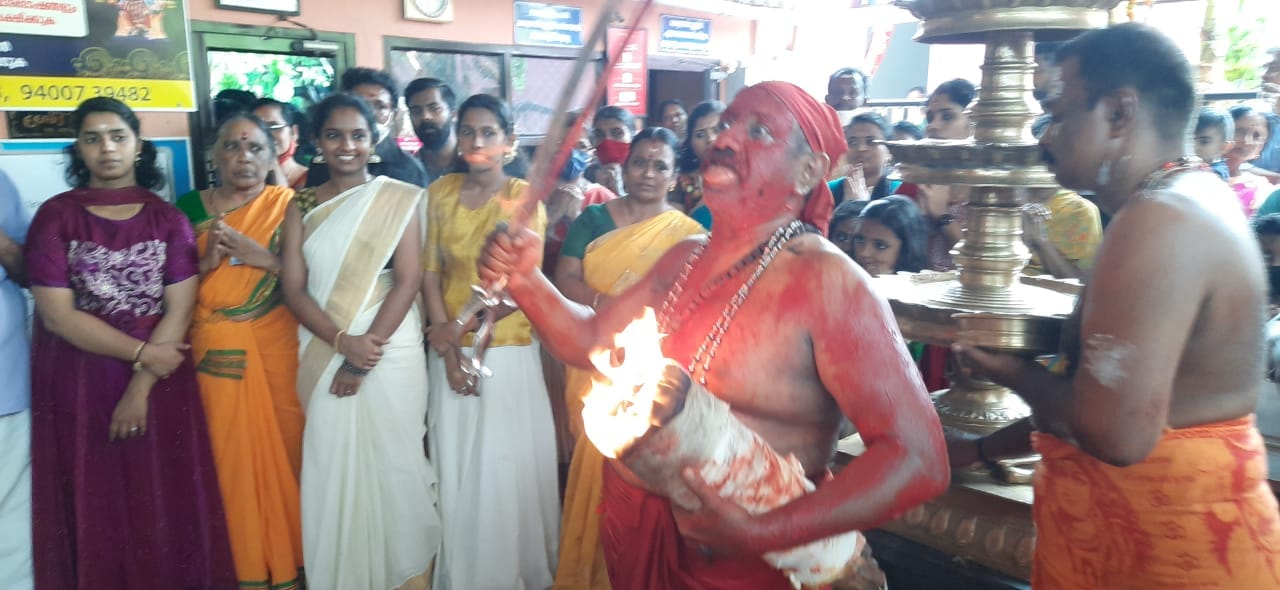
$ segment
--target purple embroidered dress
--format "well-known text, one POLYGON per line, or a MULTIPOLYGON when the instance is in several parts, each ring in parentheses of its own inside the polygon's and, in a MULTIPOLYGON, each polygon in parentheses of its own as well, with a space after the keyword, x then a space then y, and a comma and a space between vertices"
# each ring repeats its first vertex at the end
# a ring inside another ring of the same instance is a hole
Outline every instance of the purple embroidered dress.
MULTIPOLYGON (((81 350, 35 323, 32 361, 32 504, 36 586, 43 589, 236 588, 236 581, 204 416, 190 359, 154 387, 149 399, 145 436, 108 443, 110 419, 132 376, 130 363, 81 350)), ((192 228, 180 211, 142 188, 124 189, 76 189, 50 199, 36 212, 25 248, 32 287, 71 288, 76 308, 145 341, 163 315, 163 287, 197 275, 197 254, 192 228), (88 213, 86 206, 143 203, 144 207, 131 219, 115 222, 88 213)))

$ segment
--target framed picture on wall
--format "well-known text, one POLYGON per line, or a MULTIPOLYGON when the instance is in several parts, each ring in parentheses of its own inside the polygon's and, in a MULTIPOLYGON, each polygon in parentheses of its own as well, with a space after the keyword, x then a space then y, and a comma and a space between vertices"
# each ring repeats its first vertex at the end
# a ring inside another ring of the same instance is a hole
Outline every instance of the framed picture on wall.
POLYGON ((409 20, 432 22, 450 22, 454 20, 453 0, 404 0, 404 17, 409 20))
POLYGON ((255 12, 282 15, 295 16, 300 15, 300 0, 215 0, 215 6, 220 9, 255 12))

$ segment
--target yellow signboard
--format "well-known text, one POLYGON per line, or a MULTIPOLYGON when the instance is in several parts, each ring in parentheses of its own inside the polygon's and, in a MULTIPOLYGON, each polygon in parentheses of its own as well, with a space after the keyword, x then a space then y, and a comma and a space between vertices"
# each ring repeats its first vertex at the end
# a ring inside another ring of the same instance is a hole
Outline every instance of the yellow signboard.
POLYGON ((101 96, 118 98, 137 111, 188 111, 196 109, 191 73, 186 10, 182 0, 0 0, 0 110, 34 109, 47 110, 71 110, 86 99, 101 96))

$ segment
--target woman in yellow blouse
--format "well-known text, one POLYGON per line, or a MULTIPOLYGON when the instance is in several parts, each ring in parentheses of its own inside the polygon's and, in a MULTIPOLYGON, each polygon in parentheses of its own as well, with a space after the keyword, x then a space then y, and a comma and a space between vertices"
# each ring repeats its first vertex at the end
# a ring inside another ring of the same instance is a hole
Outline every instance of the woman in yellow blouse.
MULTIPOLYGON (((472 390, 449 381, 444 356, 470 352, 471 335, 459 337, 452 321, 471 296, 478 279, 476 262, 489 234, 515 211, 514 202, 528 186, 525 181, 504 175, 503 163, 514 155, 514 119, 507 105, 491 95, 474 95, 458 107, 457 131, 460 154, 467 164, 467 173, 446 175, 429 186, 428 229, 423 293, 431 318, 429 380, 428 439, 431 456, 438 469, 440 506, 445 531, 441 559, 437 562, 434 588, 461 590, 492 588, 546 588, 552 584, 559 524, 557 460, 550 403, 530 323, 521 312, 510 313, 498 321, 484 362, 493 372, 472 390)), ((546 212, 540 203, 529 228, 541 235, 546 229, 546 212)))

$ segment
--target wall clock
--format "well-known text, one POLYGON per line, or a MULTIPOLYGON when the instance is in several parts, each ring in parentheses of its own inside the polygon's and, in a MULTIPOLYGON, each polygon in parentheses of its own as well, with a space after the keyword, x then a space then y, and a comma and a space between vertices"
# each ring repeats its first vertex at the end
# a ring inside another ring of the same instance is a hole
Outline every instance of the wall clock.
POLYGON ((454 0, 404 0, 405 19, 432 22, 450 22, 454 21, 453 10, 454 0))

